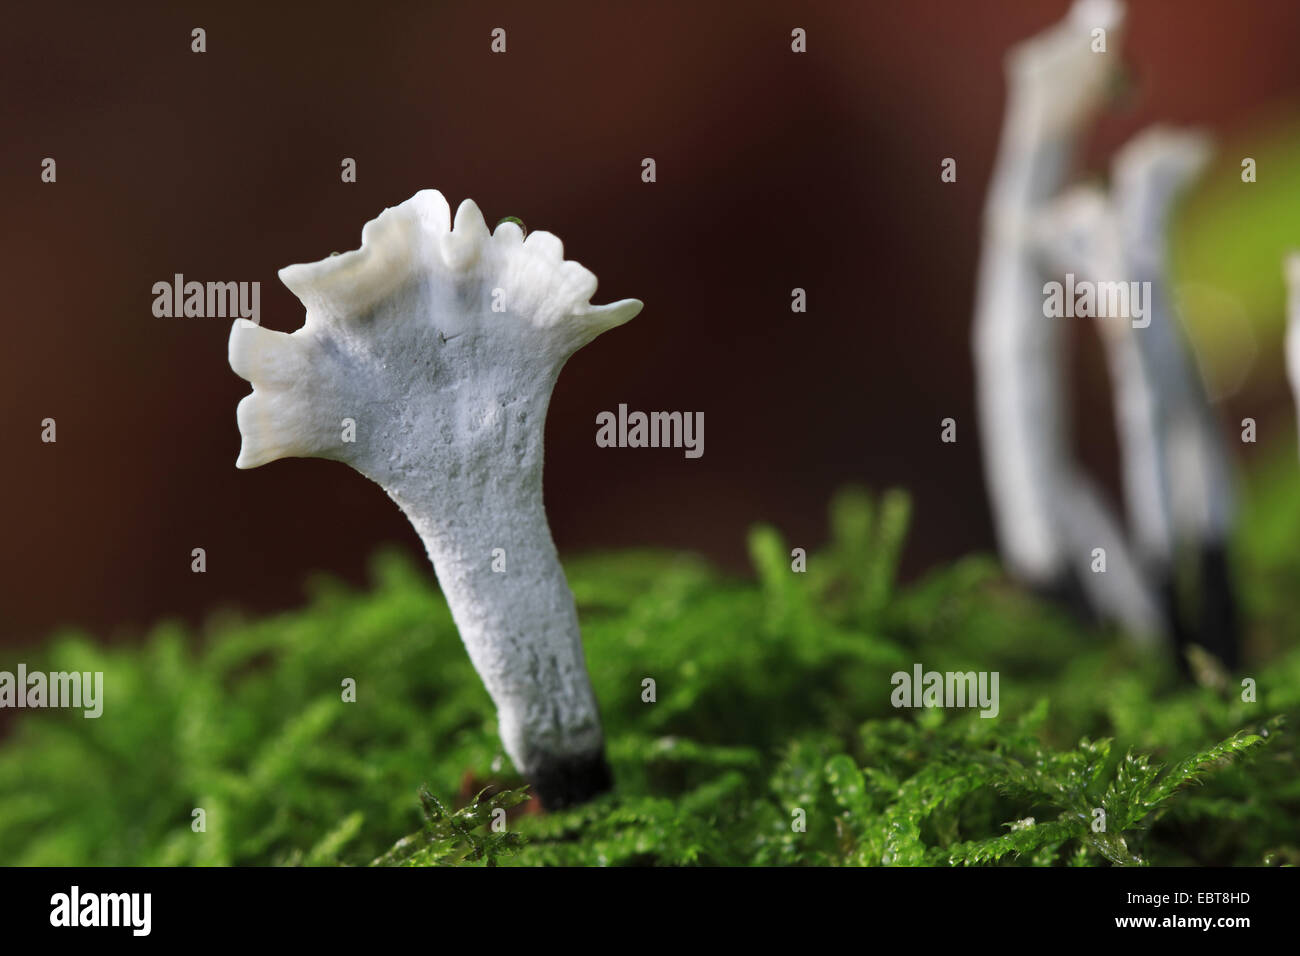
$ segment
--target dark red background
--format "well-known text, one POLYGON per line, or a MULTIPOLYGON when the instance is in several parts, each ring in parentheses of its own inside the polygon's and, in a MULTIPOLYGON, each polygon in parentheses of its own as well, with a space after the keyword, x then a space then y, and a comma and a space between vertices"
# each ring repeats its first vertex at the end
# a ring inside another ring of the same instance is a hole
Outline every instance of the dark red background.
MULTIPOLYGON (((560 550, 656 545, 694 549, 742 570, 746 527, 768 519, 808 547, 824 539, 824 508, 833 489, 849 481, 911 489, 917 509, 908 569, 992 544, 976 442, 968 336, 981 200, 999 130, 1004 49, 1060 17, 1065 2, 674 3, 573 2, 253 5, 9 6, 0 37, 0 193, 4 198, 3 452, 0 642, 31 642, 70 622, 110 636, 170 615, 195 619, 223 604, 259 611, 297 604, 306 574, 324 569, 361 584, 367 558, 385 542, 421 553, 413 531, 382 492, 340 464, 292 460, 238 473, 235 405, 248 388, 226 367, 227 320, 153 318, 151 286, 179 271, 196 280, 261 280, 264 325, 296 329, 304 311, 275 277, 278 267, 357 247, 362 223, 425 186, 478 202, 491 223, 508 214, 555 233, 602 281, 595 301, 642 297, 644 313, 575 356, 561 377, 548 421, 547 502, 560 550), (696 461, 676 451, 597 449, 594 416, 617 405, 705 412, 706 454, 696 461), (959 419, 959 444, 938 443, 941 417, 959 419), (958 183, 940 184, 939 160, 958 158, 958 183), (57 418, 58 444, 40 443, 40 419, 57 418), (341 158, 358 160, 359 183, 340 183, 341 158), (793 286, 808 289, 808 314, 789 311, 793 286), (808 30, 808 54, 790 53, 792 27, 808 30), (208 573, 190 573, 191 548, 207 548, 208 573), (40 183, 40 160, 57 159, 58 184, 40 183), (190 53, 192 27, 207 29, 208 53, 190 53), (492 55, 489 32, 505 27, 509 52, 492 55), (641 183, 641 159, 657 160, 658 183, 641 183)), ((1101 122, 1088 150, 1094 162, 1152 120, 1196 124, 1233 136, 1300 92, 1300 6, 1288 1, 1171 0, 1134 3, 1124 48, 1138 82, 1132 107, 1101 122)), ((1108 411, 1081 416, 1084 453, 1104 463, 1110 447, 1108 411)))

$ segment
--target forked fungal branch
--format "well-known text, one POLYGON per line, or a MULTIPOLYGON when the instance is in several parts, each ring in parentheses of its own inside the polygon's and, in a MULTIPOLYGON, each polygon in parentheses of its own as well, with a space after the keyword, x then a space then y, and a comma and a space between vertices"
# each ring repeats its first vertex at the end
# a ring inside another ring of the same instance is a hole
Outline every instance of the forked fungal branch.
POLYGON ((1130 573, 1160 606, 1160 628, 1172 637, 1181 659, 1186 644, 1197 642, 1231 667, 1236 659, 1235 598, 1228 570, 1226 542, 1231 529, 1233 494, 1228 456, 1198 372, 1181 335, 1167 263, 1167 232, 1174 203, 1209 159, 1209 142, 1197 132, 1153 127, 1133 138, 1114 156, 1111 191, 1085 185, 1068 191, 1042 214, 1037 224, 1046 261, 1058 272, 1075 274, 1098 289, 1106 286, 1142 299, 1142 306, 1125 315, 1097 317, 1111 378, 1131 548, 1130 573), (1194 602, 1184 600, 1177 586, 1179 554, 1190 548, 1196 563, 1194 602))
POLYGON ((1043 319, 1043 270, 1034 223, 1060 192, 1070 173, 1079 137, 1102 102, 1117 70, 1118 43, 1124 16, 1123 5, 1113 0, 1078 0, 1060 23, 1015 47, 1007 57, 1008 102, 984 215, 984 238, 979 268, 973 342, 981 439, 987 485, 1000 550, 1012 574, 1035 589, 1054 594, 1075 594, 1104 617, 1120 617, 1133 630, 1149 629, 1151 617, 1144 605, 1119 596, 1106 607, 1107 587, 1118 583, 1118 575, 1090 576, 1087 567, 1093 547, 1121 542, 1118 524, 1077 466, 1070 449, 1062 322, 1043 319), (1094 30, 1107 31, 1108 53, 1093 51, 1094 30))
POLYGON ((575 605, 549 531, 542 495, 543 433, 551 391, 567 358, 598 335, 633 318, 643 306, 634 298, 593 307, 597 277, 576 262, 564 261, 561 240, 544 230, 524 234, 515 222, 503 222, 491 234, 476 204, 464 200, 450 225, 450 207, 439 191, 424 190, 364 225, 361 248, 312 263, 287 266, 278 275, 306 306, 305 324, 290 335, 239 320, 228 341, 230 366, 254 388, 239 404, 240 468, 252 468, 285 456, 328 458, 346 463, 384 488, 420 534, 471 660, 496 704, 504 749, 548 808, 579 803, 611 787, 597 705, 586 668, 575 605))

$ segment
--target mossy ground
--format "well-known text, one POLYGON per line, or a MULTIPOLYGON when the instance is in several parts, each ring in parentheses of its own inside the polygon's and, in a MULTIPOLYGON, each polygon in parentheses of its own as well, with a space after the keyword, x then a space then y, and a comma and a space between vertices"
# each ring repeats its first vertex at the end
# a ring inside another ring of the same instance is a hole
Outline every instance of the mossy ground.
POLYGON ((1294 737, 1282 724, 1300 710, 1300 546, 1300 472, 1290 451, 1256 476, 1236 555, 1248 622, 1247 664, 1238 675, 1203 669, 1199 686, 1181 684, 1168 660, 1137 651, 1115 634, 1089 630, 1006 584, 992 559, 972 556, 899 589, 893 575, 909 517, 905 496, 844 493, 831 506, 832 541, 797 575, 777 530, 759 526, 750 537, 757 581, 728 579, 692 556, 626 552, 567 561, 618 786, 615 794, 573 811, 543 815, 527 802, 499 747, 493 712, 427 567, 390 555, 375 560, 373 588, 362 594, 322 580, 303 610, 261 620, 218 620, 200 635, 163 625, 133 647, 107 649, 77 634, 55 638, 28 668, 105 672, 104 717, 50 710, 24 716, 0 751, 0 862, 8 864, 328 864, 490 862, 509 864, 1271 864, 1300 862, 1300 781, 1294 737), (889 676, 918 662, 927 669, 1000 672, 1001 713, 987 720, 972 711, 894 710, 889 676), (1256 703, 1240 699, 1243 677, 1257 681, 1256 703), (342 702, 341 681, 355 678, 357 702, 342 702), (496 806, 510 812, 504 833, 490 826, 496 806), (206 831, 191 829, 194 808, 205 810, 206 831), (656 681, 656 702, 643 701, 644 679, 656 681), (1092 830, 1097 807, 1106 810, 1106 831, 1092 830))

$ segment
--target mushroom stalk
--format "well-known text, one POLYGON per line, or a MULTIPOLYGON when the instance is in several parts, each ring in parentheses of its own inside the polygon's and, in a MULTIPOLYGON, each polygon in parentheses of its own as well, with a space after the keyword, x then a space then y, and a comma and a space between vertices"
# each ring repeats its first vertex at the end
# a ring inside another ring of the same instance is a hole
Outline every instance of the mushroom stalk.
POLYGON ((1202 384, 1191 364, 1177 327, 1166 264, 1166 232, 1172 204, 1208 158, 1208 144, 1200 135, 1153 128, 1133 139, 1116 155, 1113 195, 1083 187, 1072 190, 1042 215, 1036 225, 1044 253, 1055 268, 1079 274, 1096 288, 1128 289, 1143 297, 1141 308, 1130 308, 1131 315, 1097 315, 1112 384, 1128 521, 1139 575, 1147 579, 1161 606, 1161 628, 1172 637, 1180 663, 1186 670, 1185 646, 1196 641, 1231 666, 1236 661, 1235 604, 1226 562, 1232 495, 1228 463, 1202 384), (1188 627, 1186 608, 1178 593, 1176 567, 1179 553, 1190 547, 1196 553, 1199 607, 1195 627, 1188 627))
MULTIPOLYGON (((1106 548, 1110 572, 1118 572, 1117 577, 1091 594, 1096 604, 1136 634, 1174 633, 1178 623, 1172 573, 1173 546, 1168 483, 1159 408, 1159 387, 1145 361, 1140 340, 1150 328, 1137 328, 1130 314, 1093 316, 1102 340, 1111 387, 1129 531, 1134 544, 1108 513, 1101 525, 1111 543, 1106 548)), ((1041 215, 1037 225, 1045 260, 1058 272, 1072 274, 1096 288, 1129 280, 1117 215, 1107 195, 1094 187, 1078 187, 1068 192, 1041 215)))
MULTIPOLYGON (((469 656, 497 707, 500 733, 506 751, 548 807, 571 805, 610 788, 612 781, 605 760, 597 705, 587 672, 575 604, 552 539, 542 502, 542 431, 528 422, 544 423, 551 382, 540 382, 527 398, 501 409, 493 426, 512 438, 511 455, 518 455, 518 468, 487 476, 454 469, 435 483, 418 474, 390 478, 384 486, 411 522, 423 542, 469 656)), ((437 437, 419 457, 438 460, 437 437)))
POLYGON ((449 207, 440 193, 426 189, 364 226, 361 249, 280 271, 280 277, 307 307, 304 326, 288 335, 241 320, 231 330, 229 364, 254 386, 237 411, 243 442, 237 466, 248 469, 285 456, 318 457, 343 461, 382 486, 404 512, 422 539, 469 655, 497 708, 503 748, 548 808, 583 802, 612 786, 595 698, 586 670, 576 610, 546 522, 542 493, 543 433, 550 394, 567 357, 601 332, 630 320, 642 307, 636 299, 592 307, 596 277, 577 263, 564 261, 561 241, 546 231, 525 235, 514 222, 504 222, 491 234, 473 201, 462 202, 449 228, 449 207))
POLYGON ((1107 586, 1079 574, 1098 538, 1090 530, 1107 509, 1080 479, 1069 451, 1061 322, 1043 315, 1043 277, 1034 230, 1035 219, 1062 187, 1075 152, 1077 138, 1103 98, 1116 53, 1092 52, 1092 30, 1105 29, 1112 51, 1123 16, 1123 6, 1109 0, 1079 0, 1063 22, 1016 47, 1007 58, 1008 96, 1007 110, 985 210, 985 233, 978 278, 974 341, 978 408, 986 478, 1000 550, 1012 574, 1036 589, 1050 593, 1075 592, 1107 586))
POLYGON ((1144 372, 1152 384, 1153 456, 1157 461, 1167 519, 1166 540, 1155 541, 1149 533, 1141 543, 1163 566, 1162 589, 1171 594, 1174 587, 1174 548, 1189 547, 1195 552, 1198 584, 1196 626, 1190 632, 1181 626, 1173 633, 1180 652, 1186 642, 1196 641, 1231 668, 1238 660, 1236 597, 1228 562, 1228 543, 1234 523, 1235 498, 1229 457, 1202 380, 1180 330, 1168 265, 1168 232, 1174 204, 1208 162, 1210 142, 1201 134, 1155 127, 1135 137, 1118 152, 1113 163, 1113 192, 1125 262, 1132 280, 1150 285, 1148 326, 1134 331, 1144 372))

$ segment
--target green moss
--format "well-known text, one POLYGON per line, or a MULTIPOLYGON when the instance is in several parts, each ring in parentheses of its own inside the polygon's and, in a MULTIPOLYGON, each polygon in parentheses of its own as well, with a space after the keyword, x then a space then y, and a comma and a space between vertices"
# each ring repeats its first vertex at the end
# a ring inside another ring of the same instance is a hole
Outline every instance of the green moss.
POLYGON ((1252 625, 1249 667, 1214 686, 1181 686, 1168 662, 1142 655, 1113 634, 1088 631, 1009 586, 988 557, 957 561, 900 590, 894 576, 909 517, 906 496, 845 492, 832 503, 832 541, 797 575, 778 531, 759 526, 749 539, 757 581, 733 580, 688 555, 613 553, 567 562, 619 788, 601 801, 558 814, 536 813, 500 751, 493 711, 428 570, 390 554, 374 561, 373 587, 361 594, 322 580, 303 610, 261 620, 223 619, 198 636, 161 626, 136 646, 106 648, 78 635, 60 635, 29 668, 104 671, 106 708, 98 721, 65 710, 26 714, 0 750, 0 860, 13 864, 883 864, 1254 864, 1300 860, 1300 784, 1294 743, 1277 718, 1300 711, 1300 655, 1286 624, 1299 618, 1300 483, 1292 457, 1260 472, 1240 545, 1240 575, 1252 625), (894 710, 890 675, 918 662, 928 670, 1000 672, 1000 714, 987 720, 972 710, 894 710), (1241 677, 1257 681, 1257 703, 1241 701, 1241 677), (356 703, 341 700, 343 679, 356 679, 356 703), (205 810, 205 832, 191 830, 193 809, 205 810), (656 701, 643 700, 644 679, 655 680, 656 701))

